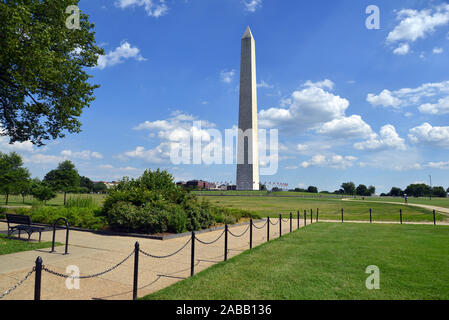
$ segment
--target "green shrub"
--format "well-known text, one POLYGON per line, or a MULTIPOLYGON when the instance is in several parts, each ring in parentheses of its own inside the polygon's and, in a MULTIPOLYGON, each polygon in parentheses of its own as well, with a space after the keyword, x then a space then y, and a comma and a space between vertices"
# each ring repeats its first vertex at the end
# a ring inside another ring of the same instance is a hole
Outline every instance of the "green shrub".
MULTIPOLYGON (((72 208, 39 206, 33 208, 30 213, 31 219, 34 222, 42 223, 47 224, 53 224, 57 219, 62 218, 66 218, 71 226, 75 227, 86 228, 94 230, 102 229, 106 226, 106 222, 104 218, 98 215, 102 212, 98 209, 83 208, 71 207, 72 208)), ((63 224, 62 220, 60 223, 63 224)))
POLYGON ((171 175, 165 171, 155 170, 157 171, 146 170, 142 176, 136 179, 123 178, 114 188, 110 189, 103 206, 103 214, 110 226, 116 229, 132 232, 157 233, 171 232, 178 233, 204 229, 218 223, 235 223, 244 218, 259 217, 250 212, 236 209, 228 209, 214 206, 205 200, 199 201, 197 197, 176 186, 171 175))
POLYGON ((93 198, 94 197, 77 196, 75 197, 71 197, 67 199, 65 207, 68 208, 76 207, 79 208, 89 208, 94 209, 99 207, 93 198))
POLYGON ((0 207, 0 219, 5 219, 6 217, 6 215, 5 215, 7 211, 7 209, 3 207, 0 207))

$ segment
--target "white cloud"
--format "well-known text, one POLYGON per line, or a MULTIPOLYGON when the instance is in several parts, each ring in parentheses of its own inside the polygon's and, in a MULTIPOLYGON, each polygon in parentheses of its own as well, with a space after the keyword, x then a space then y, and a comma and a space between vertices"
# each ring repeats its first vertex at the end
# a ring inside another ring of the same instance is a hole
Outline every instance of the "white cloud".
POLYGON ((62 156, 51 155, 39 154, 31 154, 33 155, 23 157, 24 163, 44 164, 51 164, 60 162, 66 159, 62 156))
POLYGON ((134 59, 138 61, 145 61, 146 59, 140 54, 140 50, 136 47, 132 47, 129 43, 125 41, 118 47, 114 50, 104 55, 99 56, 97 62, 97 66, 99 69, 103 69, 107 67, 122 63, 127 59, 134 59))
POLYGON ((402 101, 398 98, 394 96, 393 95, 389 90, 385 89, 379 95, 369 94, 368 93, 367 100, 371 105, 376 106, 381 106, 388 107, 390 106, 395 108, 400 106, 402 101))
POLYGON ((441 54, 445 51, 443 50, 445 49, 436 47, 433 49, 433 53, 436 54, 441 54))
POLYGON ((259 113, 259 122, 261 127, 273 127, 289 126, 297 129, 299 124, 303 130, 338 118, 344 118, 345 112, 349 105, 349 101, 325 90, 321 87, 331 86, 331 82, 326 81, 326 80, 315 85, 311 81, 306 82, 305 88, 300 91, 293 92, 291 98, 282 100, 284 104, 288 108, 271 108, 267 110, 261 110, 259 113))
MULTIPOLYGON (((447 25, 449 22, 449 4, 444 4, 431 9, 425 9, 420 11, 411 9, 402 9, 397 14, 397 18, 400 22, 388 35, 386 40, 387 44, 392 44, 398 42, 403 42, 403 46, 408 42, 414 42, 419 39, 424 39, 435 31, 439 27, 447 25)), ((395 50, 397 54, 406 54, 410 48, 407 47, 400 47, 395 50)))
POLYGON ((424 123, 417 127, 410 129, 408 137, 413 143, 417 144, 434 146, 438 147, 449 148, 449 126, 444 127, 440 127, 436 126, 434 127, 428 123, 424 123))
POLYGON ((262 79, 261 83, 257 84, 257 87, 260 88, 266 88, 270 89, 274 87, 273 85, 270 85, 263 80, 262 79))
POLYGON ((405 55, 409 53, 410 49, 410 47, 408 43, 404 43, 400 45, 392 52, 396 55, 405 55))
POLYGON ((354 148, 360 150, 377 150, 375 151, 389 149, 405 150, 406 148, 404 141, 405 140, 399 137, 394 126, 389 124, 382 127, 380 131, 379 135, 375 134, 369 139, 366 141, 354 144, 354 148))
POLYGON ((337 155, 327 156, 319 154, 314 156, 313 156, 311 160, 302 162, 301 165, 303 168, 316 167, 329 167, 339 169, 345 169, 349 167, 352 167, 357 158, 353 156, 345 156, 337 155))
POLYGON ((228 84, 232 82, 236 73, 236 71, 234 70, 229 71, 223 70, 220 73, 220 77, 221 81, 228 84))
POLYGON ((331 80, 327 79, 324 79, 326 80, 315 82, 313 82, 309 80, 303 85, 306 87, 315 87, 324 89, 333 90, 335 85, 331 80))
POLYGON ((437 115, 449 114, 449 96, 446 97, 441 99, 436 103, 434 104, 429 103, 425 104, 424 104, 419 107, 419 111, 422 113, 428 114, 437 115))
POLYGON ((298 144, 296 148, 298 152, 299 151, 302 152, 308 150, 309 148, 309 146, 302 144, 298 144))
POLYGON ((59 154, 65 158, 80 159, 84 160, 99 159, 103 159, 103 155, 97 152, 93 152, 89 150, 85 150, 77 152, 74 152, 70 150, 64 150, 59 154))
POLYGON ((440 162, 429 162, 426 166, 426 167, 434 169, 449 169, 449 161, 444 162, 442 161, 440 162))
POLYGON ((261 7, 262 5, 262 0, 243 0, 243 2, 245 9, 246 10, 250 12, 255 12, 257 8, 261 7))
POLYGON ((164 15, 168 12, 168 8, 166 4, 165 5, 165 0, 117 0, 115 3, 116 6, 124 9, 128 7, 136 7, 134 6, 144 7, 144 8, 148 15, 157 18, 164 15))
POLYGON ((367 95, 367 102, 374 106, 392 107, 397 109, 414 105, 418 105, 422 103, 424 99, 429 100, 435 99, 449 93, 449 80, 437 83, 426 83, 416 88, 404 88, 394 91, 384 90, 378 95, 371 93, 367 95))
POLYGON ((351 116, 332 120, 332 121, 325 123, 317 130, 318 133, 330 136, 334 138, 349 138, 353 137, 362 138, 367 138, 373 134, 371 127, 367 123, 362 120, 361 116, 357 115, 353 115, 351 116))

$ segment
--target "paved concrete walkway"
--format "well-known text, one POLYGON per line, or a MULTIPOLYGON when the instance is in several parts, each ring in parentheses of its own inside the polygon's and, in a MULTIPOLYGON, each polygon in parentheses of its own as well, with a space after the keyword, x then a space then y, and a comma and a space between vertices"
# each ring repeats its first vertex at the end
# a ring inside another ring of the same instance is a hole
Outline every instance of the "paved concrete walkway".
MULTIPOLYGON (((78 267, 82 276, 99 273, 117 264, 133 252, 135 242, 138 241, 142 250, 153 255, 162 256, 176 251, 189 241, 189 236, 162 241, 149 239, 115 236, 100 235, 88 232, 70 231, 69 248, 69 255, 63 255, 64 246, 57 247, 56 253, 50 253, 51 248, 16 253, 0 256, 0 294, 11 287, 26 275, 34 267, 37 256, 42 256, 43 264, 49 269, 66 275, 67 266, 73 265, 78 267)), ((127 261, 112 271, 94 278, 80 280, 80 289, 67 289, 65 279, 43 271, 41 299, 45 300, 56 299, 60 300, 121 299, 132 299, 132 293, 134 254, 127 261)), ((139 297, 149 294, 190 276, 191 243, 173 257, 162 259, 156 259, 139 254, 139 297)), ((205 245, 195 241, 195 274, 214 264, 223 261, 224 257, 224 236, 212 245, 205 245)), ((34 299, 34 274, 19 287, 2 299, 21 300, 34 299)), ((237 238, 229 234, 228 239, 228 259, 249 249, 249 230, 244 236, 237 238)), ((266 226, 261 229, 253 228, 253 247, 266 242, 267 231, 266 226)), ((210 232, 198 234, 197 238, 205 242, 211 242, 223 233, 223 229, 210 232)), ((270 225, 270 239, 274 239, 279 236, 279 219, 270 219, 277 225, 270 225)), ((243 233, 249 225, 235 227, 230 227, 230 231, 237 236, 243 233)), ((65 230, 57 230, 56 241, 65 243, 65 230)), ((41 241, 52 241, 52 232, 43 232, 41 241)), ((288 233, 290 228, 290 222, 282 222, 282 234, 288 233)), ((4 223, 0 223, 0 230, 6 230, 8 226, 4 223)), ((293 230, 297 230, 297 220, 293 219, 293 230)), ((257 222, 256 226, 261 227, 266 222, 257 222)), ((31 239, 38 239, 34 234, 31 239)), ((302 227, 304 221, 300 221, 302 227)))
POLYGON ((449 218, 449 208, 439 207, 440 206, 435 206, 420 204, 409 203, 407 204, 400 202, 377 201, 361 200, 356 200, 350 199, 344 198, 346 199, 342 199, 343 201, 362 202, 379 203, 392 204, 410 206, 419 207, 430 210, 431 211, 435 210, 443 215, 448 216, 449 218))

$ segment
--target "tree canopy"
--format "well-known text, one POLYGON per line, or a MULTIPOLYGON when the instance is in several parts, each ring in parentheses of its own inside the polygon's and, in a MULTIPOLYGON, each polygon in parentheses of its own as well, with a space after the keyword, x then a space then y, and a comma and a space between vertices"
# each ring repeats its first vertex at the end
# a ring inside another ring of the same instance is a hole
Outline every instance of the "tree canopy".
POLYGON ((30 174, 27 169, 22 167, 23 163, 22 158, 17 153, 13 152, 9 154, 4 153, 0 152, 0 192, 6 195, 6 204, 8 204, 8 195, 16 193, 21 193, 27 186, 29 182, 30 174))
POLYGON ((87 82, 90 77, 83 68, 96 66, 99 55, 105 54, 103 50, 97 46, 95 41, 94 24, 90 23, 86 14, 80 13, 79 29, 68 29, 65 22, 70 15, 66 13, 66 7, 78 4, 79 0, 0 0, 0 134, 10 138, 10 143, 28 141, 38 145, 43 145, 48 140, 64 137, 65 132, 76 133, 80 131, 81 124, 79 120, 83 108, 88 107, 94 99, 93 92, 98 86, 87 82))

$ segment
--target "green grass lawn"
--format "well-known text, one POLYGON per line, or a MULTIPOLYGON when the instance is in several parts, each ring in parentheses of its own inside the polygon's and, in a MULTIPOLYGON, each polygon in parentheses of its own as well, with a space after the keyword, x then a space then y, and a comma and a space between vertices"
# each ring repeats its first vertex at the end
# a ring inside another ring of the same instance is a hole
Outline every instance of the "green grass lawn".
POLYGON ((208 300, 259 300, 358 299, 382 299, 395 300, 418 299, 449 299, 449 245, 449 227, 439 226, 405 225, 385 225, 317 223, 255 248, 231 259, 227 262, 217 264, 189 278, 148 296, 143 299, 208 300), (380 290, 368 290, 364 284, 368 276, 365 271, 369 265, 376 265, 380 271, 380 290))
MULTIPOLYGON (((6 235, 0 233, 0 255, 8 254, 18 252, 39 249, 47 248, 51 248, 53 242, 30 242, 22 240, 14 239, 8 239, 6 235)), ((55 243, 56 246, 60 246, 62 243, 55 243)), ((27 235, 23 235, 23 237, 27 237, 27 235)))
MULTIPOLYGON (((433 221, 433 215, 431 211, 421 208, 394 204, 376 203, 365 201, 344 201, 340 199, 318 198, 306 198, 294 197, 290 198, 262 197, 216 197, 209 196, 203 197, 214 204, 230 208, 238 208, 253 211, 264 217, 268 216, 273 217, 277 217, 281 214, 288 216, 291 211, 295 215, 299 209, 302 218, 305 209, 309 217, 311 208, 316 215, 316 209, 319 208, 319 215, 320 219, 341 220, 341 209, 344 209, 344 219, 360 221, 360 220, 369 221, 369 209, 372 209, 372 217, 374 221, 399 221, 399 212, 402 208, 404 222, 413 222, 422 221, 429 222, 433 221)), ((447 217, 437 213, 435 218, 440 221, 447 217)))

